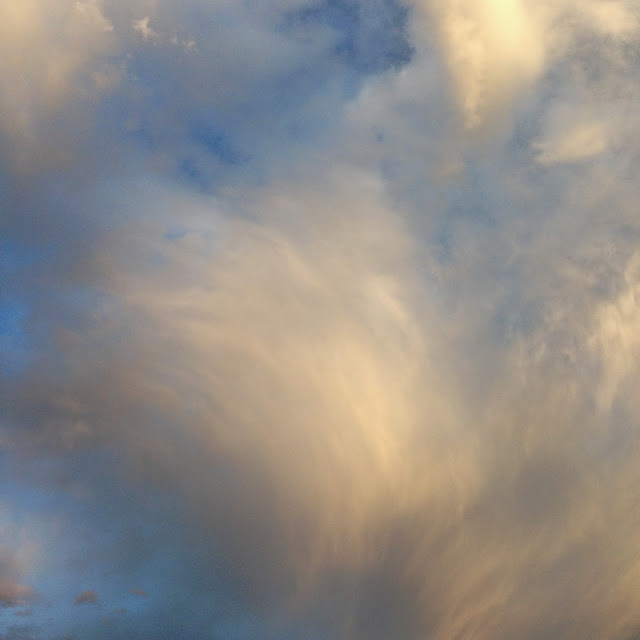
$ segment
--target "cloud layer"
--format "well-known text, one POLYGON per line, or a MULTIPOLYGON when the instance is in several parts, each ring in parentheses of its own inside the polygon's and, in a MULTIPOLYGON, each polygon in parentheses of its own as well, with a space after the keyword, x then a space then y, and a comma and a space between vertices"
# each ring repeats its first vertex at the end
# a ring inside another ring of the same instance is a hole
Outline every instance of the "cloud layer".
POLYGON ((636 132, 638 9, 631 0, 534 2, 522 0, 308 1, 246 2, 31 2, 0 9, 0 411, 0 639, 174 638, 507 639, 632 639, 640 628, 639 470, 640 276, 636 132))

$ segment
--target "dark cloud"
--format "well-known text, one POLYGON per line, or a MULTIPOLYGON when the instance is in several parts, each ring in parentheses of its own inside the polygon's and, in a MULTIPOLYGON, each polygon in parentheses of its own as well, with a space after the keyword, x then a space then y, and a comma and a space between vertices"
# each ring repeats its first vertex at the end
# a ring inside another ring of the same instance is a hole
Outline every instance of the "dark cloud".
POLYGON ((33 615, 33 611, 30 609, 26 609, 14 612, 14 616, 19 617, 28 617, 33 615))
POLYGON ((97 604, 99 600, 98 596, 95 591, 91 590, 86 590, 77 595, 75 599, 75 604, 97 604))
POLYGON ((7 631, 0 635, 0 640, 41 640, 42 636, 34 625, 12 625, 5 630, 7 631))

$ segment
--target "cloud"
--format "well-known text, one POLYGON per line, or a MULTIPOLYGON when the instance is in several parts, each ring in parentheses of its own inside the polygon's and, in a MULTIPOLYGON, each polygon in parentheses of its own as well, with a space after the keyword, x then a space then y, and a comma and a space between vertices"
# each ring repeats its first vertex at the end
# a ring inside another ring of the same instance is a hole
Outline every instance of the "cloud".
POLYGON ((630 2, 623 0, 617 1, 601 1, 591 2, 586 5, 586 18, 591 24, 592 28, 606 34, 610 34, 614 37, 624 39, 631 38, 638 28, 638 15, 637 8, 630 2))
MULTIPOLYGON (((110 341, 110 360, 96 359, 109 375, 98 378, 87 355, 98 353, 87 335, 70 337, 65 354, 83 365, 67 379, 75 393, 59 405, 58 419, 49 426, 49 448, 58 437, 65 444, 65 425, 92 406, 87 443, 116 442, 125 454, 126 475, 146 492, 162 491, 178 503, 186 526, 177 526, 174 539, 192 550, 205 575, 215 567, 237 586, 240 601, 267 617, 316 619, 325 606, 332 612, 332 633, 371 639, 401 632, 407 637, 510 637, 522 627, 533 637, 575 637, 593 627, 605 638, 634 623, 637 600, 623 585, 637 578, 627 487, 635 477, 633 453, 611 451, 618 436, 600 433, 588 393, 595 381, 579 372, 582 354, 575 350, 576 365, 534 352, 535 340, 567 349, 562 331, 577 331, 573 314, 502 349, 480 332, 497 362, 490 367, 477 349, 471 357, 463 338, 482 331, 482 311, 461 324, 473 306, 435 308, 428 302, 435 293, 415 279, 415 245, 387 202, 380 183, 346 166, 314 177, 315 186, 297 184, 258 194, 260 224, 229 218, 211 208, 208 219, 182 217, 188 231, 178 237, 165 237, 162 210, 127 231, 101 259, 126 309, 127 342, 110 341), (612 464, 619 469, 604 492, 598 479, 611 473, 612 464), (137 416, 135 429, 127 429, 127 415, 137 416), (574 581, 590 586, 576 593, 574 581), (613 535, 616 553, 606 550, 613 535), (604 438, 594 449, 585 443, 604 438)), ((53 373, 41 378, 39 395, 54 395, 53 373)), ((84 447, 82 439, 71 439, 69 447, 84 447)), ((618 427, 630 436, 633 423, 618 427)), ((549 312, 565 310, 557 301, 549 312)))
POLYGON ((33 595, 33 591, 29 588, 13 581, 8 578, 3 578, 0 582, 0 605, 4 607, 14 607, 24 605, 33 595))
POLYGON ((508 118, 510 109, 520 104, 524 96, 531 96, 530 91, 558 61, 573 54, 584 40, 598 41, 592 36, 606 36, 612 51, 628 42, 636 31, 638 22, 637 8, 631 2, 603 2, 599 0, 532 3, 521 0, 482 0, 478 2, 463 0, 414 0, 416 16, 412 31, 415 42, 426 43, 435 36, 450 74, 465 127, 470 131, 494 127, 508 118))
POLYGON ((466 126, 470 128, 476 127, 505 102, 510 102, 518 91, 526 88, 536 78, 543 68, 545 53, 541 26, 537 16, 520 0, 484 0, 480 2, 442 0, 416 3, 418 11, 435 18, 444 53, 454 80, 466 126))
POLYGON ((28 0, 14 6, 5 5, 0 11, 0 59, 0 75, 5 89, 0 95, 0 142, 5 154, 5 161, 16 170, 31 171, 38 165, 53 166, 67 161, 69 140, 77 137, 76 127, 86 116, 92 100, 119 83, 119 69, 107 59, 114 51, 115 40, 112 25, 102 12, 100 4, 95 2, 59 2, 28 0))
POLYGON ((51 633, 84 639, 116 634, 145 638, 295 637, 359 639, 629 638, 639 627, 637 517, 638 356, 637 176, 635 49, 637 10, 631 2, 424 1, 410 5, 282 1, 260 6, 192 1, 185 6, 171 2, 33 3, 3 11, 14 32, 0 76, 23 93, 6 91, 2 121, 6 215, 2 221, 2 349, 14 366, 0 373, 0 472, 21 521, 0 531, 42 540, 38 554, 8 554, 0 563, 0 603, 12 608, 39 592, 31 607, 34 623, 51 616, 51 633), (99 619, 96 607, 67 608, 72 599, 123 614, 99 619), (23 46, 30 38, 42 64, 35 65, 23 46), (96 586, 76 596, 78 579, 96 586), (149 594, 131 584, 154 585, 149 594))
POLYGON ((35 593, 31 588, 20 583, 19 578, 19 572, 20 564, 16 554, 0 548, 0 607, 16 607, 24 605, 34 597, 35 593))
POLYGON ((95 591, 91 590, 86 590, 77 595, 75 599, 75 604, 97 604, 99 600, 97 595, 95 591))
POLYGON ((625 286, 615 300, 602 303, 595 316, 594 329, 591 344, 601 354, 602 372, 602 382, 598 394, 599 404, 609 408, 626 381, 628 383, 640 363, 640 335, 638 331, 638 320, 640 312, 640 288, 638 280, 638 272, 639 256, 633 255, 625 270, 625 286))
POLYGON ((41 637, 37 629, 32 625, 12 625, 0 637, 3 640, 35 640, 41 637))
POLYGON ((573 127, 559 136, 558 140, 539 143, 537 161, 544 165, 549 165, 564 162, 578 162, 586 160, 601 153, 607 149, 608 145, 606 130, 598 123, 586 123, 586 124, 573 127))
POLYGON ((141 34, 144 40, 150 40, 158 38, 159 34, 148 25, 150 20, 149 16, 144 16, 146 17, 140 19, 133 22, 133 30, 141 34))

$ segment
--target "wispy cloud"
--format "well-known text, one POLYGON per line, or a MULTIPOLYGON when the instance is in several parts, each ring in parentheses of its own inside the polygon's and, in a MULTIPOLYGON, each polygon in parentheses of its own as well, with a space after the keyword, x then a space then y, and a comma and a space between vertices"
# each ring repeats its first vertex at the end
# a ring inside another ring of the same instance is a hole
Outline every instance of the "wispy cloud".
POLYGON ((0 199, 0 481, 4 486, 0 538, 0 623, 29 607, 29 627, 8 624, 1 639, 44 636, 212 639, 216 637, 475 640, 603 638, 629 640, 640 630, 640 571, 637 529, 640 342, 637 103, 638 9, 633 1, 426 0, 335 3, 280 0, 270 3, 139 1, 51 2, 42 0, 0 9, 0 199))

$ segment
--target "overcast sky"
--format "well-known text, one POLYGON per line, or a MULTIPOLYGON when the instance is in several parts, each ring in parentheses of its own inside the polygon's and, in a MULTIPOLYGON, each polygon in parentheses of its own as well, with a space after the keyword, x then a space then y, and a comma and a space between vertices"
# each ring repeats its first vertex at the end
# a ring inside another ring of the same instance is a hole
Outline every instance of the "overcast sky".
POLYGON ((638 640, 640 627, 640 4, 627 0, 0 0, 0 640, 638 640))

